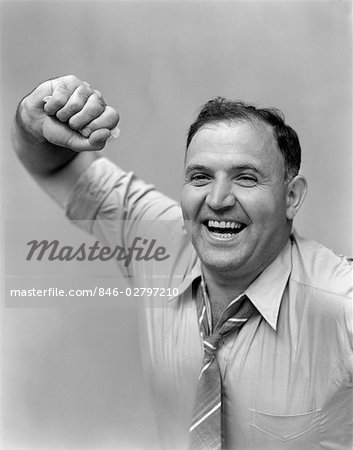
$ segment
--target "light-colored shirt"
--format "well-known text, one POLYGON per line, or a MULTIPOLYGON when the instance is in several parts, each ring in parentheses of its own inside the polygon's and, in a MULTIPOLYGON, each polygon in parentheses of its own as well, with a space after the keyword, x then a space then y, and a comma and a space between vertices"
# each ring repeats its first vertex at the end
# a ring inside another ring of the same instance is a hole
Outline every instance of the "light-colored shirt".
MULTIPOLYGON (((216 355, 222 375, 224 408, 223 417, 225 448, 235 450, 259 450, 314 449, 347 450, 352 448, 353 356, 352 272, 349 264, 326 248, 310 240, 302 239, 294 231, 285 248, 248 288, 245 292, 260 313, 251 318, 238 333, 226 337, 216 355)), ((202 275, 200 263, 186 235, 179 204, 163 195, 131 174, 124 172, 106 159, 102 158, 95 162, 79 180, 68 201, 67 216, 113 247, 117 242, 129 246, 136 236, 154 239, 166 247, 169 257, 164 261, 154 261, 150 264, 133 261, 126 271, 135 287, 148 286, 158 288, 178 288, 176 297, 146 296, 141 311, 141 343, 153 395, 154 412, 159 429, 162 449, 186 449, 195 395, 195 391, 203 354, 195 303, 192 293, 192 282, 202 275)))

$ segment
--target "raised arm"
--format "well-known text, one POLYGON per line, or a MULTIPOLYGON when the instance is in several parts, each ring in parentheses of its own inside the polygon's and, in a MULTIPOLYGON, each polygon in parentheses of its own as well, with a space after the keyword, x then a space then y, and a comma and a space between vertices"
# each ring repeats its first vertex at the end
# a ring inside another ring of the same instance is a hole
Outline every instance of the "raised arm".
POLYGON ((46 81, 41 84, 22 100, 18 106, 13 128, 12 137, 14 148, 19 158, 27 169, 36 180, 60 205, 64 205, 66 198, 79 177, 97 157, 96 151, 103 149, 119 120, 119 116, 114 109, 106 105, 100 92, 91 88, 88 83, 81 81, 76 77, 70 75, 46 81))

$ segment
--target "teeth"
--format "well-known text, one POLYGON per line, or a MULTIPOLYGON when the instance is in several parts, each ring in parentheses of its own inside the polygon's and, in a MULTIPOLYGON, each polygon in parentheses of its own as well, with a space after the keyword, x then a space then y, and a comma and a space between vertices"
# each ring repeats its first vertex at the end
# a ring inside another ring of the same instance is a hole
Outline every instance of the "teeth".
POLYGON ((226 239, 230 238, 234 236, 234 234, 230 233, 215 233, 213 234, 219 238, 226 239))
POLYGON ((234 229, 234 228, 238 229, 241 228, 241 224, 237 222, 226 221, 228 222, 222 221, 221 222, 214 220, 209 220, 208 222, 208 226, 211 227, 215 228, 219 228, 223 229, 228 228, 234 229))

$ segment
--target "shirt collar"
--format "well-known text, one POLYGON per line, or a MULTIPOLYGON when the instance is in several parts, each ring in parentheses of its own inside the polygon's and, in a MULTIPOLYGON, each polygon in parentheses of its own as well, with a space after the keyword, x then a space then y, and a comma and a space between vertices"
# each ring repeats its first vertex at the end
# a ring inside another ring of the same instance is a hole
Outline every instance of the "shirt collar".
MULTIPOLYGON (((181 284, 179 285, 178 290, 178 296, 179 296, 184 293, 187 289, 193 282, 193 281, 202 276, 201 261, 197 258, 196 257, 195 263, 193 267, 183 280, 181 284)), ((174 300, 172 299, 176 297, 171 297, 170 300, 174 300)))
MULTIPOLYGON (((271 264, 267 266, 264 270, 243 293, 248 297, 260 313, 275 331, 277 327, 277 321, 281 302, 288 280, 292 268, 291 257, 291 251, 292 241, 290 238, 284 248, 271 264)), ((178 289, 178 295, 181 295, 192 283, 195 279, 202 276, 201 261, 197 259, 191 271, 182 282, 178 289)))
POLYGON ((291 257, 291 240, 289 240, 281 252, 277 257, 253 282, 244 292, 265 319, 275 331, 277 327, 277 321, 281 302, 288 280, 292 268, 291 257))

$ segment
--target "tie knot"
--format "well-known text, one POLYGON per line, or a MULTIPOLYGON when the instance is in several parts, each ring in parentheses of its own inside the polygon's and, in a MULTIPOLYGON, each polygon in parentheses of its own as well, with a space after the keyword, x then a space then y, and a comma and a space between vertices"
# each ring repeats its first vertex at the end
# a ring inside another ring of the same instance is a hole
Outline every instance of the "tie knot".
POLYGON ((251 316, 255 310, 255 308, 249 300, 245 296, 235 304, 229 306, 224 312, 215 328, 213 333, 211 335, 203 337, 203 344, 206 359, 212 359, 218 348, 220 341, 229 334, 241 328, 251 316))
POLYGON ((231 332, 241 328, 254 313, 256 309, 247 297, 244 295, 239 299, 230 303, 223 313, 214 330, 214 334, 225 336, 231 332))
POLYGON ((212 335, 205 337, 204 336, 203 343, 205 355, 210 358, 214 355, 217 349, 219 344, 222 337, 222 335, 220 334, 212 334, 212 335))

